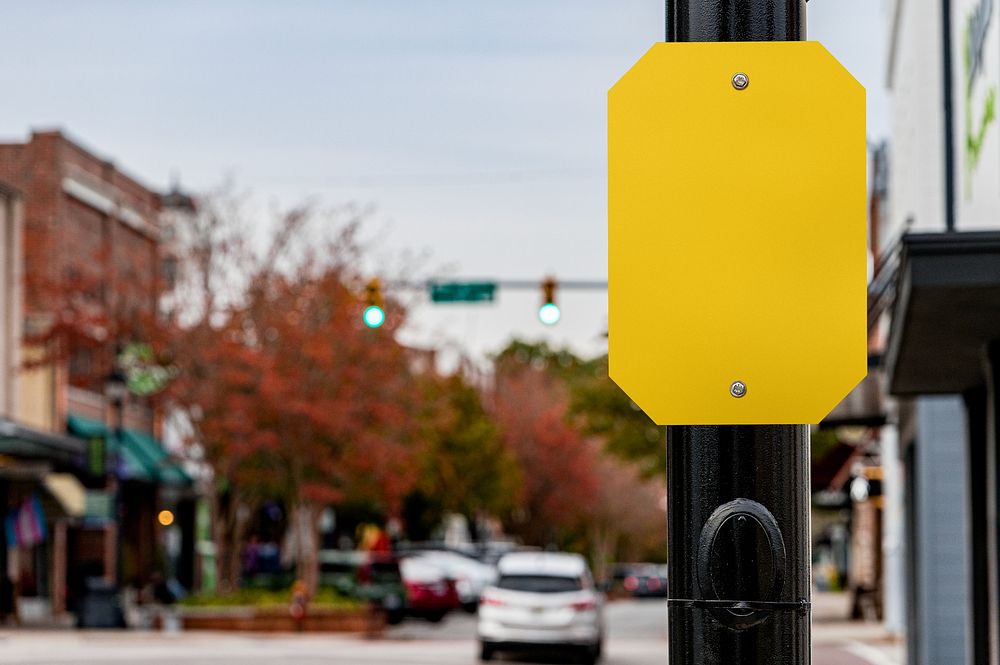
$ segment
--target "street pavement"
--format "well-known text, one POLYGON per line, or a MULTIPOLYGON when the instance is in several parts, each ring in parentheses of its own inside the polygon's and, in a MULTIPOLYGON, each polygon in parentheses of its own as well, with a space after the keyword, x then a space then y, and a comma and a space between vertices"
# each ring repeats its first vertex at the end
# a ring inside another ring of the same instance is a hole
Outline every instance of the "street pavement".
MULTIPOLYGON (((412 620, 388 631, 385 637, 372 640, 357 636, 283 635, 256 635, 209 633, 101 632, 7 630, 0 634, 0 663, 7 665, 81 665, 85 663, 107 663, 111 665, 219 665, 224 662, 252 665, 318 664, 399 665, 405 664, 472 665, 478 663, 475 636, 475 616, 457 613, 438 624, 412 620)), ((608 630, 605 665, 664 665, 666 661, 666 610, 664 601, 616 601, 607 607, 608 630)), ((897 647, 880 643, 878 628, 831 622, 817 624, 815 631, 814 665, 902 665, 897 647)), ((517 662, 548 663, 541 660, 522 660, 517 662)))

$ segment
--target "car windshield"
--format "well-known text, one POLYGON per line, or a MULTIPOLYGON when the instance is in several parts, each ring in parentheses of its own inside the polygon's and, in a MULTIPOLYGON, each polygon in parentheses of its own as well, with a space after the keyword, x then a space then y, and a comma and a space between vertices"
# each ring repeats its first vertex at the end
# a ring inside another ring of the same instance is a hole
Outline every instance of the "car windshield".
POLYGON ((399 565, 397 563, 389 561, 377 561, 370 564, 370 570, 373 581, 378 582, 398 582, 401 577, 399 565))
POLYGON ((502 575, 496 585, 502 589, 517 591, 545 593, 555 593, 577 591, 583 589, 580 578, 555 576, 535 575, 502 575))
POLYGON ((416 582, 435 582, 441 580, 446 576, 443 570, 439 567, 418 558, 407 558, 402 560, 400 567, 404 578, 409 581, 416 582))

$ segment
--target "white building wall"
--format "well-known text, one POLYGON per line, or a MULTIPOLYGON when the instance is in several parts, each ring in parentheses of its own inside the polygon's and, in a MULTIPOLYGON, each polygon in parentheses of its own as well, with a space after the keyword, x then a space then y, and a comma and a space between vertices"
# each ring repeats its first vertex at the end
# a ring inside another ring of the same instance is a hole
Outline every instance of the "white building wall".
POLYGON ((23 226, 20 198, 11 192, 0 190, 0 417, 13 419, 17 411, 18 388, 17 382, 20 366, 20 337, 22 328, 21 275, 23 256, 21 249, 23 226))
POLYGON ((884 579, 884 625, 888 633, 899 636, 905 634, 906 620, 905 558, 903 470, 900 459, 898 426, 894 424, 883 427, 880 438, 882 451, 884 508, 883 515, 883 540, 882 544, 884 579))
MULTIPOLYGON (((912 231, 945 231, 945 93, 943 87, 944 57, 943 21, 940 3, 923 0, 895 0, 890 3, 890 49, 887 76, 891 99, 890 210, 882 237, 889 240, 898 236, 908 218, 913 220, 912 231)), ((956 231, 969 231, 1000 228, 1000 0, 951 0, 952 129, 954 142, 952 148, 956 231)))
POLYGON ((881 235, 886 247, 900 234, 907 220, 912 218, 911 231, 945 231, 944 166, 944 113, 942 100, 943 76, 942 36, 940 3, 923 0, 894 0, 889 23, 891 32, 888 80, 891 104, 891 124, 889 194, 889 214, 881 235))
POLYGON ((1000 106, 1000 19, 997 0, 952 0, 952 58, 954 83, 952 96, 955 134, 956 229, 960 231, 1000 228, 1000 106))

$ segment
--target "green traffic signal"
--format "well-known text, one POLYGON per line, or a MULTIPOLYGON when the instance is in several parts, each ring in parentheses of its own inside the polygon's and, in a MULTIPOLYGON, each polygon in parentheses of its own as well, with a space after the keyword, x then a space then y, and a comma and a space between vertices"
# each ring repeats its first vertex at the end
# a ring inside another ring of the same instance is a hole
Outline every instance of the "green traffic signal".
POLYGON ((556 303, 556 290, 558 285, 554 277, 547 277, 542 283, 543 302, 538 311, 538 318, 544 325, 551 326, 555 325, 561 319, 561 313, 560 309, 556 303))
POLYGON ((546 325, 549 326, 555 325, 561 319, 561 312, 559 307, 553 303, 545 303, 538 309, 538 317, 541 322, 546 325))
POLYGON ((363 311, 363 320, 366 326, 373 328, 378 328, 382 326, 385 321, 386 316, 384 310, 380 307, 376 305, 370 305, 363 311))
POLYGON ((370 328, 379 328, 384 324, 386 317, 384 309, 384 298, 382 292, 381 280, 377 277, 373 277, 366 285, 365 304, 368 306, 364 309, 362 317, 364 324, 370 328))

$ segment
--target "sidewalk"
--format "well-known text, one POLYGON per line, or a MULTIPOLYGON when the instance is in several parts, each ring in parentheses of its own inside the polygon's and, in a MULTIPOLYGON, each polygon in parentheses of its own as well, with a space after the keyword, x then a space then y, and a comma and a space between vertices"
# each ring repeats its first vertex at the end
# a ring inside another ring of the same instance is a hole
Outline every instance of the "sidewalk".
POLYGON ((813 592, 813 621, 812 642, 817 651, 823 651, 833 647, 857 657, 863 662, 873 665, 902 665, 905 661, 905 653, 902 640, 888 633, 880 623, 854 621, 848 620, 850 605, 849 594, 813 592))

